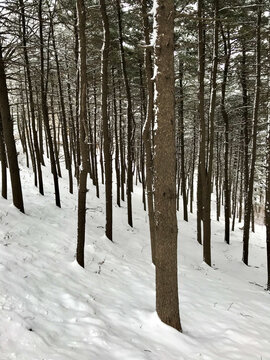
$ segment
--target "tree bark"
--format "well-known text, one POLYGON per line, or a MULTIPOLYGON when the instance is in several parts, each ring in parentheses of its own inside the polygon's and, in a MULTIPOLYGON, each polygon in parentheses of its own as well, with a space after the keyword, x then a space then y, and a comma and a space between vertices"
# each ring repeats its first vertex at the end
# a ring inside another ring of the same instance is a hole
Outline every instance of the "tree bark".
POLYGON ((10 112, 10 108, 9 103, 5 72, 4 63, 2 55, 2 47, 0 43, 0 110, 2 125, 4 140, 6 146, 8 162, 11 181, 13 200, 14 206, 18 208, 24 214, 24 208, 22 191, 20 175, 18 163, 17 154, 14 136, 13 131, 13 124, 10 112))
POLYGON ((148 95, 147 102, 147 111, 146 118, 143 130, 143 140, 145 145, 146 159, 146 178, 147 198, 149 221, 150 234, 151 242, 151 247, 152 261, 155 265, 155 235, 154 212, 153 182, 153 162, 151 134, 151 127, 153 123, 154 115, 153 111, 154 103, 154 85, 152 79, 152 59, 150 46, 150 35, 149 22, 147 12, 147 0, 142 0, 141 4, 142 6, 142 13, 144 29, 144 35, 146 47, 145 52, 145 67, 147 83, 147 91, 148 95))
POLYGON ((253 140, 252 149, 252 156, 250 168, 250 174, 248 184, 248 191, 245 202, 244 226, 243 237, 243 255, 242 259, 245 264, 248 265, 249 246, 250 224, 252 203, 253 191, 255 168, 256 157, 257 151, 257 139, 259 107, 260 99, 261 75, 261 10, 261 6, 259 6, 258 9, 256 31, 257 38, 256 45, 256 72, 255 91, 253 109, 253 127, 252 142, 253 140))
POLYGON ((229 31, 227 34, 227 39, 224 32, 222 31, 223 40, 224 46, 225 62, 223 72, 222 90, 221 107, 221 111, 223 119, 224 125, 224 131, 225 135, 224 138, 225 142, 224 147, 224 200, 225 200, 224 204, 225 210, 224 209, 225 221, 225 241, 228 245, 230 242, 230 210, 231 206, 230 202, 230 193, 229 168, 229 119, 225 104, 226 90, 230 58, 231 53, 230 36, 229 31))
POLYGON ((7 163, 6 152, 3 134, 3 129, 2 125, 1 112, 0 114, 0 148, 1 168, 1 177, 2 185, 1 194, 3 198, 7 199, 7 163))
POLYGON ((265 214, 266 234, 266 244, 267 264, 267 290, 270 290, 270 117, 268 113, 268 128, 267 149, 267 174, 266 181, 267 179, 266 186, 266 199, 265 214))
POLYGON ((29 99, 30 108, 31 120, 33 135, 33 140, 35 152, 35 158, 37 169, 39 185, 39 191, 41 195, 44 195, 43 179, 42 174, 41 163, 40 150, 38 142, 38 137, 36 127, 35 110, 33 96, 32 80, 31 76, 29 60, 28 55, 26 35, 26 31, 24 2, 23 0, 19 0, 21 9, 21 17, 22 35, 23 45, 24 57, 26 73, 28 87, 29 99))
POLYGON ((50 155, 51 167, 52 172, 54 181, 55 197, 56 206, 61 207, 60 195, 58 178, 55 159, 55 156, 53 148, 53 144, 50 127, 49 120, 47 100, 47 82, 45 83, 44 57, 44 52, 43 29, 42 6, 42 0, 39 0, 39 10, 38 14, 39 18, 39 22, 40 44, 40 54, 41 76, 41 93, 42 111, 43 119, 46 130, 49 150, 50 155))
POLYGON ((186 182, 185 161, 185 153, 184 132, 184 102, 183 81, 183 63, 179 58, 179 123, 180 151, 181 173, 181 186, 183 202, 183 217, 185 221, 188 221, 187 198, 186 182))
POLYGON ((86 104, 87 94, 86 48, 86 39, 85 32, 86 22, 85 5, 84 0, 77 0, 77 6, 79 25, 79 31, 80 63, 80 69, 79 73, 80 79, 80 111, 79 115, 80 123, 79 125, 80 129, 80 152, 82 157, 82 161, 79 173, 78 207, 78 217, 77 240, 77 247, 76 258, 79 265, 84 267, 84 257, 85 235, 86 211, 87 176, 89 171, 88 167, 89 163, 88 158, 88 148, 86 135, 87 121, 87 108, 86 104))
POLYGON ((154 47, 155 61, 155 71, 154 75, 155 85, 155 142, 154 165, 154 188, 155 210, 155 245, 156 283, 156 307, 158 315, 163 322, 181 331, 179 311, 177 270, 177 237, 178 231, 177 227, 176 206, 176 159, 175 136, 175 102, 174 95, 175 91, 174 84, 174 0, 154 0, 154 33, 155 43, 154 47))
POLYGON ((108 68, 109 56, 110 36, 109 23, 106 9, 106 5, 105 0, 100 0, 100 9, 102 18, 103 30, 103 42, 101 62, 101 80, 102 88, 101 86, 102 109, 103 134, 104 140, 104 149, 105 171, 105 184, 106 206, 106 227, 105 232, 108 239, 113 240, 112 227, 112 221, 113 223, 112 214, 112 167, 111 144, 109 131, 108 104, 108 68))
POLYGON ((95 181, 96 191, 96 195, 99 199, 99 179, 98 174, 97 155, 96 151, 97 149, 97 103, 96 84, 96 75, 94 70, 93 82, 94 102, 94 150, 94 161, 95 167, 94 165, 95 175, 95 181))
POLYGON ((206 167, 203 172, 204 174, 204 181, 205 187, 203 201, 204 208, 203 225, 203 257, 205 262, 211 267, 211 197, 212 189, 211 191, 212 175, 213 166, 214 146, 214 132, 215 128, 214 124, 216 103, 217 74, 218 58, 218 19, 217 21, 219 7, 218 0, 215 0, 214 3, 215 17, 214 28, 214 38, 212 74, 212 84, 210 97, 209 118, 209 150, 208 163, 204 163, 206 167))
POLYGON ((132 194, 133 184, 132 161, 132 132, 133 122, 132 105, 131 96, 130 85, 127 73, 126 58, 123 43, 122 17, 121 13, 120 0, 116 0, 117 13, 118 17, 119 42, 120 48, 120 52, 122 69, 124 82, 126 91, 127 103, 127 147, 127 185, 126 190, 127 198, 128 220, 128 224, 133 228, 132 205, 132 194))
POLYGON ((69 177, 69 191, 72 195, 73 193, 73 179, 71 163, 71 159, 69 150, 68 137, 68 127, 67 122, 65 105, 64 98, 62 83, 58 54, 55 38, 54 31, 53 19, 51 19, 52 23, 52 39, 55 57, 55 59, 57 74, 59 93, 60 101, 62 116, 62 133, 63 145, 66 167, 67 171, 68 169, 69 177))
POLYGON ((120 176, 120 172, 119 151, 119 147, 118 126, 118 113, 117 108, 116 93, 115 74, 115 70, 113 66, 112 68, 112 72, 113 92, 113 103, 114 121, 114 125, 115 145, 115 166, 116 180, 117 194, 116 196, 117 204, 120 208, 121 205, 120 194, 121 181, 120 176))
POLYGON ((201 223, 203 219, 203 209, 204 207, 202 194, 201 189, 206 188, 205 177, 205 147, 206 143, 205 124, 205 118, 204 109, 205 103, 204 99, 205 89, 204 81, 205 73, 205 44, 204 31, 203 12, 204 0, 198 0, 198 16, 199 20, 198 25, 198 63, 199 73, 198 77, 199 83, 198 102, 198 112, 200 125, 199 158, 198 171, 197 194, 197 240, 200 244, 202 243, 201 228, 201 223))

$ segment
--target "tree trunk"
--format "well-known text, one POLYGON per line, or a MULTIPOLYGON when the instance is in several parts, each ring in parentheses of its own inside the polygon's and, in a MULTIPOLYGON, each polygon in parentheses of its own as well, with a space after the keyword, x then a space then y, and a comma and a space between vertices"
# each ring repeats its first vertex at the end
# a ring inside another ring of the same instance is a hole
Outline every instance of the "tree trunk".
POLYGON ((101 73, 102 77, 101 80, 102 86, 101 90, 102 104, 102 119, 103 125, 104 147, 105 173, 105 183, 106 205, 106 227, 105 232, 107 237, 111 240, 113 239, 112 234, 112 162, 110 138, 109 130, 108 105, 108 67, 109 57, 110 35, 108 16, 107 16, 105 0, 100 0, 100 9, 102 18, 103 28, 103 42, 101 62, 101 73))
POLYGON ((228 245, 230 242, 230 193, 229 170, 229 119, 225 104, 226 89, 228 74, 230 58, 231 53, 230 36, 229 31, 226 37, 223 31, 222 32, 224 46, 225 62, 223 72, 222 90, 221 109, 224 125, 224 131, 225 135, 224 140, 225 140, 224 151, 224 188, 225 212, 224 210, 225 216, 225 241, 228 245))
POLYGON ((215 128, 214 124, 216 103, 217 74, 218 58, 218 23, 217 19, 218 15, 218 0, 215 0, 214 3, 215 12, 214 33, 213 63, 212 68, 212 82, 210 98, 209 119, 209 150, 208 163, 204 171, 204 182, 206 186, 204 192, 203 203, 204 207, 203 226, 203 257, 205 262, 211 267, 211 192, 212 171, 213 167, 214 143, 214 132, 215 128))
POLYGON ((178 231, 177 227, 176 206, 176 159, 175 134, 174 63, 174 0, 155 0, 154 3, 155 67, 156 70, 154 75, 155 85, 155 138, 154 171, 155 225, 155 240, 156 286, 156 307, 158 315, 163 322, 181 331, 179 309, 177 271, 177 235, 178 231))
POLYGON ((270 290, 270 117, 268 113, 268 129, 267 150, 267 176, 266 181, 267 179, 266 194, 266 199, 265 214, 266 234, 266 244, 267 264, 267 290, 270 290))
POLYGON ((13 131, 13 124, 12 119, 10 113, 10 109, 8 95, 3 57, 2 56, 2 47, 0 43, 0 110, 4 141, 6 148, 12 188, 13 202, 14 206, 24 213, 23 197, 21 184, 20 173, 18 163, 17 154, 14 136, 13 131))
POLYGON ((6 152, 3 134, 2 121, 1 116, 1 112, 0 114, 0 148, 1 168, 1 175, 2 185, 1 194, 3 198, 7 199, 7 165, 6 152))
POLYGON ((31 120, 33 135, 33 139, 35 154, 36 163, 38 176, 39 186, 39 191, 41 195, 44 195, 43 180, 42 174, 41 163, 40 150, 38 142, 38 137, 36 127, 35 112, 33 96, 32 80, 30 71, 30 67, 27 48, 26 33, 25 17, 24 6, 24 0, 20 0, 21 14, 22 37, 23 43, 24 58, 25 64, 26 74, 28 87, 29 99, 30 108, 31 120))
POLYGON ((115 70, 113 66, 112 68, 112 72, 113 92, 113 103, 114 121, 114 125, 115 145, 115 166, 116 180, 117 194, 116 196, 117 204, 119 207, 121 206, 120 193, 121 182, 120 175, 119 150, 118 127, 118 113, 117 108, 116 93, 115 74, 115 70))
POLYGON ((133 121, 132 106, 130 86, 127 73, 126 59, 125 54, 123 43, 122 26, 122 18, 120 4, 120 0, 116 0, 117 13, 118 17, 119 42, 120 46, 120 52, 122 69, 125 86, 126 91, 127 103, 127 122, 128 126, 127 133, 127 186, 126 190, 127 198, 128 220, 128 224, 133 228, 132 207, 132 194, 133 184, 132 161, 132 133, 133 121))
POLYGON ((181 183, 183 203, 183 217, 185 221, 188 221, 187 199, 186 181, 185 164, 185 153, 184 132, 184 103, 183 82, 183 64, 181 60, 179 58, 179 129, 180 135, 179 133, 180 141, 180 151, 181 173, 181 183))
POLYGON ((243 256, 242 261, 248 266, 249 245, 250 225, 253 191, 254 179, 256 157, 257 151, 257 141, 258 119, 259 106, 260 98, 261 76, 261 10, 262 12, 260 5, 258 8, 257 24, 256 31, 257 35, 256 50, 256 72, 255 91, 253 109, 253 129, 252 142, 253 140, 252 149, 252 156, 250 169, 250 173, 248 185, 248 191, 245 202, 244 226, 243 239, 243 256))
POLYGON ((99 199, 99 179, 98 175, 97 156, 97 152, 96 154, 97 148, 97 103, 96 84, 96 75, 94 70, 93 82, 94 102, 94 155, 94 161, 95 167, 94 165, 95 173, 95 181, 96 191, 96 195, 99 199))
POLYGON ((86 51, 86 41, 85 30, 86 22, 85 5, 84 0, 77 0, 77 6, 79 25, 79 31, 80 61, 80 111, 79 115, 80 121, 80 152, 82 156, 82 163, 79 171, 79 182, 78 205, 78 217, 77 240, 77 247, 76 258, 79 265, 84 267, 84 257, 85 235, 86 209, 87 178, 87 175, 89 171, 88 166, 89 163, 88 158, 88 150, 86 134, 87 112, 86 100, 87 90, 86 51))
POLYGON ((151 245, 152 261, 155 265, 155 235, 154 212, 153 183, 153 163, 152 152, 151 143, 152 145, 151 136, 151 127, 153 123, 154 113, 153 114, 154 98, 154 88, 152 78, 152 64, 151 49, 147 46, 150 45, 150 35, 149 22, 147 12, 147 0, 142 0, 142 13, 144 29, 144 35, 146 47, 145 52, 145 67, 147 83, 147 91, 148 95, 147 102, 147 111, 146 118, 143 131, 143 140, 145 145, 146 159, 146 176, 147 198, 149 220, 149 224, 151 241, 151 245))
POLYGON ((69 150, 68 137, 67 123, 65 105, 64 100, 64 96, 62 86, 62 82, 61 78, 60 67, 58 58, 58 54, 56 44, 54 32, 53 19, 52 20, 52 39, 55 56, 55 60, 57 72, 58 85, 59 91, 60 102, 62 115, 62 133, 63 145, 66 167, 67 171, 68 169, 69 177, 69 191, 72 195, 73 193, 73 179, 71 163, 71 159, 69 150))
MULTIPOLYGON (((204 84, 205 68, 205 43, 203 15, 203 8, 204 4, 203 0, 198 0, 198 16, 199 20, 198 27, 198 57, 199 79, 198 106, 198 110, 200 125, 199 158, 198 171, 197 194, 197 240, 200 244, 202 243, 201 234, 201 222, 203 219, 203 210, 204 206, 203 202, 203 198, 201 190, 202 188, 206 189, 205 174, 205 152, 206 138, 205 129, 204 98, 205 88, 204 84)), ((206 260, 210 263, 209 259, 206 260)))
POLYGON ((38 12, 39 20, 40 42, 40 51, 41 73, 41 95, 42 109, 43 119, 46 130, 49 149, 50 154, 51 168, 53 176, 54 181, 55 197, 56 206, 61 207, 59 187, 57 171, 56 167, 55 156, 53 148, 53 143, 50 128, 48 111, 47 100, 47 86, 45 83, 44 59, 44 53, 43 30, 42 7, 42 0, 39 0, 39 14, 38 12))

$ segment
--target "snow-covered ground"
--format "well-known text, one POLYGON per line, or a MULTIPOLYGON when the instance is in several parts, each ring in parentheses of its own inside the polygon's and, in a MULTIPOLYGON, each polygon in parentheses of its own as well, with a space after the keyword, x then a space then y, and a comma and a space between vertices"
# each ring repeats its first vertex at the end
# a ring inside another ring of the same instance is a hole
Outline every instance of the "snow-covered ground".
POLYGON ((264 290, 266 274, 265 236, 263 227, 257 226, 256 235, 252 234, 250 250, 250 268, 241 263, 241 246, 242 232, 238 227, 232 235, 232 244, 228 246, 223 242, 223 223, 213 222, 213 268, 207 267, 202 261, 202 248, 196 241, 196 218, 192 215, 188 224, 179 219, 179 287, 181 319, 184 332, 181 334, 160 322, 155 312, 154 268, 151 264, 147 213, 143 212, 140 187, 135 187, 134 199, 134 229, 127 227, 126 204, 121 208, 114 207, 114 244, 104 237, 104 194, 100 200, 95 197, 95 190, 89 181, 85 269, 80 268, 74 260, 76 245, 76 196, 68 193, 67 177, 60 179, 62 209, 55 208, 52 178, 48 166, 44 169, 45 197, 41 196, 33 185, 33 176, 20 157, 26 215, 21 214, 9 201, 0 198, 0 360, 139 360, 143 359, 166 360, 270 360, 270 294, 264 290))

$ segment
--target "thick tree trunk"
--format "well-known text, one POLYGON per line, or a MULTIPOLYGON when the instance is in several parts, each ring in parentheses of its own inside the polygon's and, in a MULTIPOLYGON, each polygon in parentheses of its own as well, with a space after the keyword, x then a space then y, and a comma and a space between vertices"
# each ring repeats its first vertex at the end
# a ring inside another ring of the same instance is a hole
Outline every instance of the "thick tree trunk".
POLYGON ((175 134, 174 63, 174 0, 155 0, 154 2, 155 64, 156 71, 154 75, 155 85, 155 142, 154 165, 154 187, 155 209, 155 250, 156 278, 156 307, 158 315, 163 322, 181 331, 179 309, 177 271, 177 235, 178 231, 177 227, 176 208, 176 161, 175 134))
POLYGON ((6 148, 12 188, 13 202, 14 206, 24 213, 23 197, 18 163, 17 154, 14 136, 13 131, 13 124, 10 112, 10 108, 9 103, 5 72, 4 63, 2 55, 2 48, 0 43, 0 110, 4 141, 6 148))

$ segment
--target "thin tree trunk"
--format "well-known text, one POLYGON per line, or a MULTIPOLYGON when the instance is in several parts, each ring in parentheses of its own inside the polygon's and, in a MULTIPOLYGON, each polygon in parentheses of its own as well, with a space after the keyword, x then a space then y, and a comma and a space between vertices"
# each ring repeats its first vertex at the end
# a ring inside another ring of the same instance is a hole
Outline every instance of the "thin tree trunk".
POLYGON ((55 197, 56 206, 61 207, 59 187, 57 171, 56 167, 55 156, 53 148, 53 143, 50 128, 48 112, 47 99, 47 86, 45 82, 44 59, 44 53, 43 30, 42 7, 42 0, 39 0, 39 10, 38 17, 39 15, 40 46, 40 50, 41 72, 41 91, 42 111, 44 124, 46 128, 47 137, 49 150, 50 154, 51 167, 54 181, 55 197))
POLYGON ((211 185, 213 164, 214 150, 214 132, 215 128, 214 124, 216 103, 217 74, 218 58, 218 19, 217 21, 219 7, 218 0, 215 0, 214 3, 215 14, 214 31, 214 45, 213 54, 212 77, 212 83, 210 99, 209 118, 209 150, 208 163, 204 171, 204 181, 206 186, 204 192, 205 196, 203 202, 204 207, 203 226, 203 253, 204 261, 211 267, 211 192, 211 185))
MULTIPOLYGON (((204 0, 198 0, 198 16, 199 20, 198 27, 198 48, 199 86, 198 99, 199 103, 198 106, 198 110, 200 125, 200 137, 199 158, 198 171, 197 194, 197 240, 200 244, 202 243, 201 234, 201 223, 203 219, 203 209, 204 207, 202 194, 201 189, 206 188, 205 177, 205 151, 206 139, 205 128, 204 99, 205 87, 204 83, 205 71, 205 43, 203 15, 204 0)), ((209 259, 206 260, 210 263, 209 259)))
POLYGON ((97 155, 96 150, 97 152, 97 103, 96 84, 96 75, 94 70, 93 86, 94 94, 94 158, 95 168, 94 166, 95 172, 95 178, 96 184, 95 182, 96 188, 96 195, 99 199, 99 179, 98 172, 97 159, 97 155))
POLYGON ((230 194, 229 171, 229 120, 227 111, 225 105, 226 90, 228 74, 231 53, 230 36, 229 31, 226 37, 222 30, 223 41, 224 47, 225 61, 223 73, 223 79, 221 87, 222 87, 221 109, 224 125, 224 131, 225 135, 224 140, 225 140, 224 151, 224 192, 225 208, 224 212, 225 216, 225 241, 228 245, 230 242, 230 194))
POLYGON ((267 265, 267 290, 270 290, 270 117, 268 112, 268 128, 267 149, 267 172, 266 181, 267 179, 266 186, 266 197, 265 214, 266 234, 266 245, 267 265))
POLYGON ((87 80, 86 57, 86 38, 85 34, 86 20, 85 5, 84 0, 77 0, 77 7, 79 24, 80 64, 80 139, 80 152, 82 156, 82 163, 80 168, 79 177, 78 212, 77 246, 76 258, 79 265, 84 267, 84 257, 85 235, 86 209, 87 178, 87 174, 89 171, 88 150, 86 134, 87 134, 86 128, 87 124, 87 107, 86 103, 87 93, 87 80))
POLYGON ((196 160, 197 153, 196 144, 196 116, 194 116, 193 133, 193 138, 192 157, 192 161, 190 177, 190 212, 193 213, 193 209, 194 191, 194 176, 196 160))
POLYGON ((112 67, 112 71, 113 91, 113 101, 114 121, 114 125, 115 145, 115 163, 116 181, 117 193, 116 197, 117 201, 117 205, 120 207, 121 206, 120 199, 120 191, 121 183, 120 174, 119 153, 119 149, 118 128, 118 115, 117 111, 116 92, 115 75, 115 71, 114 67, 112 67))
POLYGON ((127 197, 128 221, 128 224, 133 228, 132 207, 132 194, 133 184, 132 161, 132 133, 133 121, 132 106, 130 86, 127 73, 126 58, 123 44, 122 23, 122 18, 120 4, 120 0, 116 0, 117 13, 118 19, 119 40, 120 50, 121 62, 124 81, 126 91, 127 103, 127 128, 128 126, 127 134, 127 187, 126 191, 127 197))
POLYGON ((75 175, 79 183, 79 168, 81 164, 81 155, 80 134, 80 129, 79 108, 80 107, 79 100, 79 95, 80 81, 79 60, 79 43, 78 26, 77 11, 75 6, 74 11, 74 53, 75 57, 76 75, 76 82, 75 97, 76 95, 75 102, 75 111, 76 143, 76 150, 77 158, 75 171, 75 175))
POLYGON ((140 59, 139 63, 140 75, 140 107, 140 143, 139 145, 140 153, 138 157, 140 166, 139 176, 139 178, 141 173, 141 179, 139 179, 142 184, 142 200, 145 212, 146 210, 146 191, 145 170, 145 152, 143 138, 143 128, 146 117, 147 108, 145 91, 143 79, 143 73, 142 71, 143 63, 140 59))
POLYGON ((125 202, 125 178, 126 178, 125 174, 126 170, 125 161, 125 145, 124 136, 123 125, 122 106, 122 102, 121 95, 122 97, 121 88, 120 80, 118 86, 119 92, 118 90, 119 96, 119 134, 120 154, 120 158, 121 178, 121 200, 125 202))
POLYGON ((24 125, 24 129, 26 138, 26 143, 28 143, 32 167, 34 174, 34 183, 37 188, 38 184, 38 180, 36 166, 36 162, 35 158, 33 141, 32 136, 31 124, 30 120, 31 118, 29 106, 29 100, 27 86, 26 72, 24 70, 24 83, 25 87, 24 89, 21 82, 20 87, 20 95, 21 105, 22 103, 21 109, 22 121, 24 125), (25 91, 26 104, 27 112, 27 116, 26 116, 24 97, 24 93, 25 91))
POLYGON ((185 221, 188 221, 187 198, 186 182, 185 163, 185 153, 184 132, 184 103, 183 82, 183 64, 181 60, 179 58, 179 114, 180 146, 180 150, 181 172, 181 183, 183 203, 183 217, 185 221))
MULTIPOLYGON (((72 158, 73 156, 73 160, 75 169, 77 168, 77 159, 76 138, 75 121, 72 103, 71 88, 70 81, 70 77, 68 64, 67 57, 65 59, 66 63, 67 77, 67 89, 68 95, 69 111, 70 115, 69 118, 69 129, 70 151, 70 155, 71 167, 72 165, 72 158)), ((75 177, 76 175, 76 170, 75 172, 75 177)))
POLYGON ((108 68, 109 56, 110 36, 109 23, 106 9, 106 5, 105 0, 100 0, 100 9, 102 18, 103 30, 103 42, 101 62, 101 80, 102 88, 101 86, 102 108, 103 136, 104 136, 104 149, 105 171, 105 184, 106 206, 106 226, 105 233, 108 239, 113 240, 112 227, 113 218, 112 209, 112 167, 111 144, 109 131, 108 104, 108 68))
POLYGON ((30 67, 27 48, 26 34, 25 15, 24 2, 23 0, 19 0, 20 4, 21 12, 21 18, 22 34, 23 46, 25 66, 27 79, 29 99, 31 118, 31 120, 33 135, 35 155, 37 169, 39 185, 39 191, 41 195, 44 195, 43 179, 42 174, 41 163, 40 152, 36 127, 35 112, 33 96, 32 80, 30 71, 30 67))
POLYGON ((0 147, 1 167, 1 175, 2 185, 1 194, 3 198, 7 199, 7 164, 6 151, 4 141, 2 124, 1 113, 0 114, 0 147))
POLYGON ((238 153, 237 159, 238 157, 237 163, 237 167, 236 172, 237 172, 234 186, 233 197, 233 203, 232 207, 233 213, 232 227, 232 231, 234 231, 235 226, 236 212, 237 203, 238 185, 239 180, 240 164, 240 160, 241 162, 240 155, 240 151, 239 149, 237 155, 238 153))
POLYGON ((257 137, 259 109, 260 98, 261 76, 261 10, 262 12, 260 5, 258 8, 257 22, 256 31, 257 35, 256 50, 256 72, 255 91, 253 109, 253 129, 252 142, 253 140, 252 149, 252 156, 250 169, 250 173, 248 185, 248 191, 247 196, 245 202, 244 227, 243 236, 243 256, 242 261, 248 266, 249 245, 250 225, 251 210, 252 204, 253 190, 254 180, 255 166, 257 150, 257 137))
POLYGON ((57 70, 57 74, 59 93, 60 101, 62 116, 62 133, 63 145, 66 167, 67 171, 68 169, 69 177, 69 191, 72 195, 73 191, 73 178, 72 171, 70 154, 69 150, 68 137, 67 123, 65 105, 64 100, 64 96, 62 87, 62 83, 60 69, 56 44, 54 32, 53 20, 51 20, 52 22, 52 39, 55 57, 56 68, 57 70))
POLYGON ((57 142, 56 125, 54 109, 54 102, 53 85, 52 83, 52 87, 51 104, 51 113, 52 123, 53 135, 53 139, 55 158, 56 164, 58 176, 62 178, 61 169, 59 158, 59 152, 57 142))
POLYGON ((216 149, 217 149, 216 154, 216 180, 215 184, 216 188, 216 220, 219 221, 220 215, 220 190, 219 192, 220 186, 220 150, 219 132, 217 132, 216 149))
POLYGON ((21 84, 20 89, 20 96, 22 107, 21 105, 22 110, 21 113, 23 121, 24 125, 25 123, 25 128, 26 136, 29 148, 32 166, 33 171, 34 175, 34 183, 36 187, 38 182, 37 177, 36 163, 35 159, 34 148, 32 138, 30 122, 30 114, 28 96, 26 74, 25 75, 25 90, 26 100, 27 112, 29 121, 29 125, 26 116, 25 107, 24 92, 21 84))
POLYGON ((145 52, 145 66, 148 98, 147 99, 147 111, 146 118, 143 131, 143 140, 145 145, 146 159, 146 176, 147 198, 149 220, 149 224, 151 241, 151 247, 152 261, 155 265, 155 234, 154 211, 153 182, 153 163, 152 152, 151 143, 152 145, 151 136, 151 127, 153 123, 154 119, 153 106, 154 108, 154 88, 152 78, 152 64, 151 49, 149 48, 150 42, 150 32, 147 8, 147 0, 142 0, 141 4, 142 6, 142 12, 144 31, 144 35, 146 47, 145 52))

